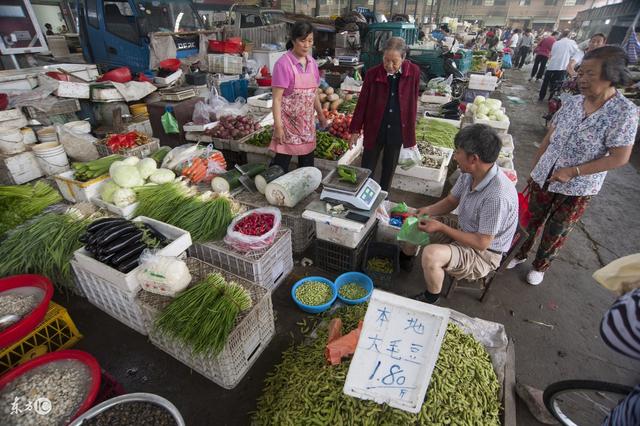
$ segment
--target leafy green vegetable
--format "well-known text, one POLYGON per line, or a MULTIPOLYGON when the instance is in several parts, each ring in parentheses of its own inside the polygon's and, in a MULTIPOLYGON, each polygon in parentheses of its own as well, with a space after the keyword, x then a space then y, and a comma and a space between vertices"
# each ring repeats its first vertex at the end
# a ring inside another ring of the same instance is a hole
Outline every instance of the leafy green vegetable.
POLYGON ((0 186, 0 237, 6 232, 36 215, 41 213, 45 208, 62 200, 61 195, 47 183, 42 181, 39 181, 32 185, 6 186, 0 186))
POLYGON ((416 139, 419 141, 426 141, 435 146, 455 149, 454 142, 455 137, 459 130, 456 126, 440 120, 424 118, 420 118, 417 123, 416 130, 416 139))

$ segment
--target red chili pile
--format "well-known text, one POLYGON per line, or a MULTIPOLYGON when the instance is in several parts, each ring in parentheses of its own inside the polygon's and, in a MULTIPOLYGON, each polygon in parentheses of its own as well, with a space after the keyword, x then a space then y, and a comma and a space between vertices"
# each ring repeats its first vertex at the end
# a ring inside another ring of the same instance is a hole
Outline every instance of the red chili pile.
POLYGON ((125 134, 115 134, 110 136, 107 141, 106 144, 112 152, 117 152, 122 149, 126 149, 135 147, 138 136, 137 132, 130 132, 125 134))
POLYGON ((237 223, 234 228, 234 231, 251 236, 261 236, 270 231, 273 227, 275 218, 273 214, 252 213, 246 216, 237 223))

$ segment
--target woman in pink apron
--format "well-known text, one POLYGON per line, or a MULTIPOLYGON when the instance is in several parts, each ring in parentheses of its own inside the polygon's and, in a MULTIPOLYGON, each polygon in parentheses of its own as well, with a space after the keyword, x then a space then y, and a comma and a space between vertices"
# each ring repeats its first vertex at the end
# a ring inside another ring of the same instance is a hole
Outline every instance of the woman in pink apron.
POLYGON ((274 67, 272 81, 274 126, 272 141, 269 148, 277 154, 271 165, 279 165, 287 173, 292 156, 298 156, 298 167, 314 166, 314 151, 316 146, 315 123, 314 112, 317 112, 322 127, 326 127, 326 120, 322 112, 321 104, 317 92, 319 81, 319 72, 317 64, 311 55, 313 43, 313 28, 308 22, 298 22, 293 26, 287 46, 289 50, 276 63, 274 67))

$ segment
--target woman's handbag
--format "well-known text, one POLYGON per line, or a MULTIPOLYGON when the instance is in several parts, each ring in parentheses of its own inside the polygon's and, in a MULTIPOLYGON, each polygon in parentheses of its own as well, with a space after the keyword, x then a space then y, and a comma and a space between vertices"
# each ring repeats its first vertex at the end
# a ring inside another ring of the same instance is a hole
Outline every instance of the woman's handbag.
POLYGON ((526 184, 528 185, 523 189, 523 191, 518 193, 519 213, 519 221, 521 226, 525 228, 527 227, 531 217, 531 214, 529 210, 530 188, 530 184, 526 184))

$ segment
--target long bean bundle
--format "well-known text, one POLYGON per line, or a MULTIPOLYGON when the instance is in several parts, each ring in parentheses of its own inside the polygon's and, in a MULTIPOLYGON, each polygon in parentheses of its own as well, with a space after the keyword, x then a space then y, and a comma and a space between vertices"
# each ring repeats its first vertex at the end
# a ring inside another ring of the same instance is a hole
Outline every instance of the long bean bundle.
POLYGON ((169 333, 194 349, 194 353, 201 353, 206 352, 215 355, 221 352, 240 312, 250 309, 252 305, 251 296, 245 288, 235 282, 227 282, 221 274, 209 274, 204 280, 180 295, 162 312, 156 323, 159 330, 169 333))
POLYGON ((47 183, 39 181, 32 185, 0 186, 0 237, 4 233, 34 216, 41 213, 47 207, 62 200, 61 195, 47 183))
POLYGON ((13 231, 8 233, 6 238, 0 245, 0 277, 10 275, 31 273, 43 275, 51 279, 58 289, 62 290, 73 286, 70 262, 74 252, 84 245, 78 239, 85 231, 90 220, 79 219, 68 214, 47 213, 19 226, 13 231))
POLYGON ((145 187, 139 191, 138 196, 139 204, 136 211, 137 216, 147 216, 173 225, 190 232, 193 241, 200 242, 218 240, 224 237, 227 228, 234 216, 238 214, 241 209, 239 205, 226 194, 214 194, 209 192, 199 195, 192 189, 179 182, 172 182, 160 185, 145 187))

